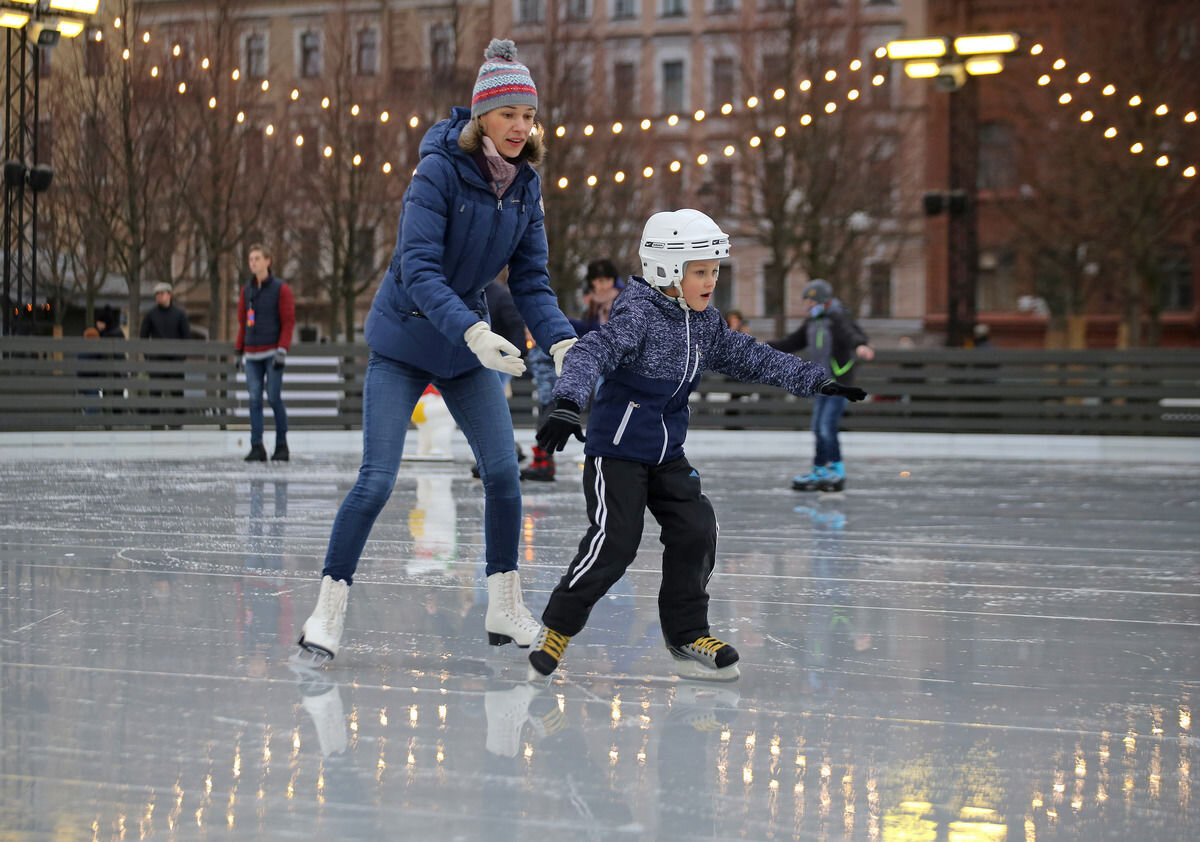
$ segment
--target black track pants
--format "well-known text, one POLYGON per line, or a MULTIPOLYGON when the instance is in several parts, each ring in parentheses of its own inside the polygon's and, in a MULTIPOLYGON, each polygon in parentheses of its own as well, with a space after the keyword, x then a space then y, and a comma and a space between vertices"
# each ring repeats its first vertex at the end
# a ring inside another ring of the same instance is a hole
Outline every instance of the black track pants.
POLYGON ((684 457, 664 465, 650 465, 604 457, 587 457, 584 473, 584 489, 590 525, 575 557, 551 595, 542 618, 546 626, 571 637, 581 632, 593 607, 621 577, 636 556, 643 529, 644 513, 647 507, 661 526, 660 540, 664 546, 662 580, 659 593, 660 624, 667 644, 679 646, 709 634, 707 583, 713 571, 718 527, 712 505, 702 491, 699 475, 684 457))

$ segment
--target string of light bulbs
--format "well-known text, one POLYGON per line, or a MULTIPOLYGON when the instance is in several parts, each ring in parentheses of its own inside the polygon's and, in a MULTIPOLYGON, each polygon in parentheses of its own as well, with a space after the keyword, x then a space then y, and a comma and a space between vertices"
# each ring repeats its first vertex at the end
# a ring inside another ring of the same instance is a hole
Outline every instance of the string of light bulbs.
MULTIPOLYGON (((1057 58, 1050 66, 1050 72, 1042 73, 1036 80, 1037 86, 1048 88, 1054 80, 1051 74, 1065 72, 1068 65, 1065 59, 1057 58)), ((1116 97, 1119 88, 1109 82, 1100 88, 1101 96, 1114 98, 1113 102, 1121 102, 1116 97)), ((1077 86, 1090 85, 1095 81, 1091 73, 1084 71, 1073 77, 1077 86)), ((1147 144, 1136 138, 1127 149, 1131 155, 1140 155, 1146 151, 1147 144)), ((1058 104, 1068 107, 1076 98, 1069 90, 1061 90, 1057 98, 1058 104)), ((1180 169, 1180 176, 1186 179, 1194 179, 1197 174, 1197 166, 1190 163, 1180 169)), ((1124 101, 1129 108, 1139 108, 1146 104, 1139 94, 1134 93, 1124 101)), ((1115 140, 1120 134, 1120 130, 1110 123, 1101 133, 1106 140, 1115 140)), ((1186 125, 1196 125, 1198 117, 1195 109, 1183 112, 1181 119, 1186 125)), ((1096 120, 1096 113, 1091 109, 1086 108, 1078 115, 1081 122, 1090 123, 1096 120)), ((1158 117, 1166 117, 1173 111, 1165 102, 1155 107, 1154 114, 1158 117)), ((1155 166, 1166 167, 1171 164, 1171 157, 1165 153, 1155 157, 1155 166)), ((1037 56, 1045 53, 1042 44, 1035 44, 1030 50, 1030 55, 1037 56)))
MULTIPOLYGON (((689 115, 674 114, 636 117, 629 121, 629 126, 636 124, 639 130, 648 131, 662 124, 672 128, 687 120, 697 124, 711 116, 703 109, 698 109, 689 115)), ((769 96, 751 95, 745 101, 745 111, 752 111, 768 100, 781 101, 789 94, 785 87, 774 87, 769 96)), ((830 67, 814 81, 806 78, 797 84, 796 90, 801 93, 808 92, 821 82, 832 83, 840 77, 837 67, 830 67)), ((695 160, 699 167, 721 157, 732 157, 737 151, 734 144, 725 143, 718 152, 698 154, 695 160)), ((600 134, 595 124, 589 122, 575 129, 585 138, 600 134)), ((629 176, 624 170, 616 170, 603 178, 619 184, 625 182, 629 176)), ((569 124, 559 124, 552 132, 556 138, 564 138, 573 131, 569 124)), ((607 127, 613 136, 621 134, 628 125, 623 121, 615 121, 607 127)), ((731 116, 738 108, 731 102, 726 102, 716 111, 722 116, 731 116)), ((872 87, 880 87, 888 81, 885 74, 875 72, 869 82, 872 87)), ((822 108, 824 113, 833 114, 839 106, 837 99, 827 99, 822 108)), ((851 72, 859 71, 865 66, 862 58, 854 58, 847 65, 851 72)), ((852 87, 845 95, 847 101, 852 102, 861 98, 862 90, 852 87)), ((670 173, 680 172, 684 163, 680 160, 674 160, 665 167, 670 173)), ((770 133, 778 139, 786 135, 787 126, 779 123, 770 133)), ((422 118, 414 113, 407 118, 409 127, 415 129, 421 125, 422 118)), ((279 133, 272 122, 262 128, 266 137, 274 137, 279 133)), ((588 187, 596 186, 602 179, 600 175, 594 173, 584 180, 588 187)), ((746 141, 750 148, 760 148, 763 138, 753 135, 746 141)), ((386 125, 391 119, 391 112, 385 109, 378 112, 378 120, 386 125)), ((257 83, 263 93, 269 92, 272 86, 269 78, 264 78, 257 83)), ((808 126, 815 120, 812 114, 806 113, 799 118, 800 126, 808 126)), ((170 58, 182 58, 182 46, 175 43, 170 51, 170 58)), ((646 165, 641 170, 642 178, 653 178, 655 167, 646 165)), ((228 72, 232 81, 239 82, 243 78, 239 67, 228 72)), ((288 96, 292 102, 298 101, 303 96, 299 88, 293 88, 288 96)), ((154 40, 147 28, 139 38, 142 43, 148 45, 154 40)), ((186 81, 180 81, 175 88, 179 94, 186 94, 189 88, 186 81)), ((153 65, 150 70, 151 78, 158 78, 163 72, 159 65, 153 65)), ((385 175, 394 172, 393 164, 385 161, 380 168, 385 175)), ((364 112, 357 103, 350 107, 351 116, 358 117, 364 112)), ((335 149, 327 144, 321 152, 326 159, 332 157, 335 149)), ((207 71, 213 68, 210 60, 205 56, 200 63, 201 69, 207 71)), ((331 107, 331 99, 324 95, 319 102, 324 110, 331 107)), ((237 123, 243 124, 247 118, 244 110, 239 110, 235 118, 237 123)), ((295 145, 302 147, 307 140, 299 132, 294 138, 295 145)), ((351 162, 357 167, 363 163, 362 154, 355 154, 351 162)), ((565 177, 558 180, 559 189, 566 189, 571 182, 565 177)), ((122 51, 122 59, 128 62, 133 56, 128 47, 122 51)), ((208 101, 209 108, 215 110, 219 103, 214 95, 208 101)), ((118 18, 113 21, 114 28, 120 29, 122 21, 118 18)), ((100 41, 103 35, 98 30, 96 37, 100 41)), ((875 55, 881 57, 882 48, 875 55)))

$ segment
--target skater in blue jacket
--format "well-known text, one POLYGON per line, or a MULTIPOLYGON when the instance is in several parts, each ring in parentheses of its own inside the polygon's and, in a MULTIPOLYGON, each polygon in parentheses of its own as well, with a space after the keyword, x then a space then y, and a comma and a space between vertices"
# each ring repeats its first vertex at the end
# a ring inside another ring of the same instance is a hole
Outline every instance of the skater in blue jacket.
POLYGON ((609 322, 579 339, 567 355, 554 392, 554 405, 539 428, 538 441, 546 450, 561 450, 572 434, 584 441, 578 414, 599 377, 605 378, 591 409, 585 445, 584 491, 590 525, 575 556, 551 596, 542 617, 543 627, 530 653, 531 677, 550 675, 556 669, 570 638, 582 630, 594 605, 623 574, 637 553, 647 507, 662 527, 663 579, 659 594, 660 624, 679 676, 728 681, 738 677, 737 650, 709 633, 707 585, 715 566, 717 524, 713 508, 701 489, 700 477, 683 453, 688 421, 688 394, 697 388, 702 371, 709 368, 740 380, 773 384, 799 395, 838 394, 857 401, 866 396, 862 389, 837 385, 821 368, 757 342, 753 337, 729 329, 710 301, 718 279, 720 261, 729 255, 729 238, 708 216, 691 209, 654 214, 645 225, 639 251, 645 277, 633 277, 615 302, 609 322))
POLYGON ((507 266, 509 287, 518 310, 540 347, 547 348, 558 366, 576 337, 548 282, 546 237, 539 176, 533 168, 543 155, 541 136, 534 131, 538 97, 528 69, 518 61, 512 41, 492 40, 474 86, 471 108, 454 108, 449 118, 431 127, 420 144, 420 161, 403 201, 395 251, 366 320, 365 337, 371 349, 363 395, 363 459, 356 484, 343 501, 333 525, 316 609, 305 623, 298 644, 318 661, 335 656, 340 645, 349 587, 370 530, 391 493, 399 469, 408 422, 419 398, 429 384, 436 386, 473 449, 485 492, 484 530, 488 599, 485 627, 491 645, 511 642, 527 648, 540 628, 524 604, 516 565, 521 523, 521 490, 510 413, 497 371, 516 376, 525 371, 519 348, 491 330, 484 294, 486 286, 507 266))

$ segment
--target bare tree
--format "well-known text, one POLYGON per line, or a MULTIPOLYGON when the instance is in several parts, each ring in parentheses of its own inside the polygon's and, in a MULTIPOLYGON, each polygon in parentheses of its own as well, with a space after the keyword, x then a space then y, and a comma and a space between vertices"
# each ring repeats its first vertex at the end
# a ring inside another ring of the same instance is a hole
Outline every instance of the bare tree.
POLYGON ((1069 332, 1071 344, 1082 347, 1084 314, 1116 309, 1122 315, 1124 339, 1131 346, 1158 344, 1166 269, 1175 250, 1187 252, 1188 227, 1200 211, 1200 185, 1180 171, 1200 161, 1200 138, 1195 127, 1180 118, 1200 95, 1195 21, 1188 4, 1163 0, 1115 8, 1098 0, 1091 0, 1075 15, 1067 68, 1057 72, 1045 62, 1028 61, 1002 76, 1003 111, 1015 115, 1012 128, 1024 186, 1001 205, 1018 233, 1025 263, 1032 268, 1034 291, 1046 300, 1053 322, 1076 326, 1069 332), (1035 81, 1044 72, 1046 85, 1035 81))
MULTIPOLYGON (((753 139, 750 151, 740 157, 738 173, 744 185, 727 199, 748 232, 766 248, 771 258, 765 280, 767 314, 774 317, 776 334, 784 333, 788 311, 787 283, 794 270, 832 281, 850 310, 856 310, 861 302, 863 269, 867 256, 886 246, 897 217, 898 176, 893 162, 902 128, 884 93, 876 92, 868 72, 859 77, 825 79, 829 68, 845 68, 851 56, 843 45, 853 43, 852 32, 828 10, 796 4, 779 32, 746 32, 747 47, 752 38, 759 48, 742 50, 752 63, 743 66, 743 78, 753 80, 761 102, 740 112, 736 134, 753 139)), ((899 248, 898 236, 889 247, 899 248)))
POLYGON ((236 276, 248 238, 256 229, 277 183, 274 170, 286 147, 282 142, 267 143, 263 141, 264 122, 270 122, 272 111, 263 104, 264 92, 251 67, 243 67, 238 11, 242 4, 229 0, 219 0, 206 6, 204 22, 191 28, 191 40, 180 44, 182 55, 172 59, 180 65, 172 95, 177 119, 178 154, 174 187, 194 238, 191 250, 203 267, 200 280, 208 286, 210 336, 229 339, 233 328, 229 317, 238 286, 229 282, 236 276))
POLYGON ((375 286, 392 252, 381 247, 379 237, 399 215, 401 179, 392 175, 395 167, 390 157, 395 145, 393 139, 400 131, 381 109, 375 67, 363 65, 365 59, 356 48, 358 33, 345 9, 326 17, 328 55, 325 77, 330 84, 329 95, 307 118, 315 132, 296 152, 292 162, 299 165, 296 179, 304 206, 314 214, 322 250, 318 283, 331 302, 329 332, 342 334, 345 342, 354 339, 358 297, 375 286))
POLYGON ((602 64, 605 53, 595 50, 596 36, 586 21, 569 19, 562 4, 547 4, 543 41, 524 44, 521 58, 530 63, 539 92, 539 121, 546 134, 548 154, 541 170, 549 253, 548 273, 561 302, 569 309, 576 303, 583 266, 590 260, 607 256, 625 264, 640 231, 648 209, 654 206, 662 175, 667 172, 667 148, 654 149, 652 136, 639 128, 628 91, 609 97, 609 68, 602 64), (651 166, 657 180, 645 176, 644 167, 651 166), (599 115, 602 122, 588 123, 599 115))

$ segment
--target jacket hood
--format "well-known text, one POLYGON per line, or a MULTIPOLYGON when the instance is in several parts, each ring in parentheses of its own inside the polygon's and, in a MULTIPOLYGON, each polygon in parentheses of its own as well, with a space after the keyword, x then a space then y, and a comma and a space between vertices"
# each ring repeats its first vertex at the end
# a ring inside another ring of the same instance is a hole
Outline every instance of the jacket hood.
MULTIPOLYGON (((640 308, 644 302, 652 305, 664 316, 677 322, 684 319, 685 312, 674 299, 652 286, 643 277, 634 275, 613 303, 611 317, 631 308, 640 308)), ((690 311, 697 315, 696 311, 690 311)))

